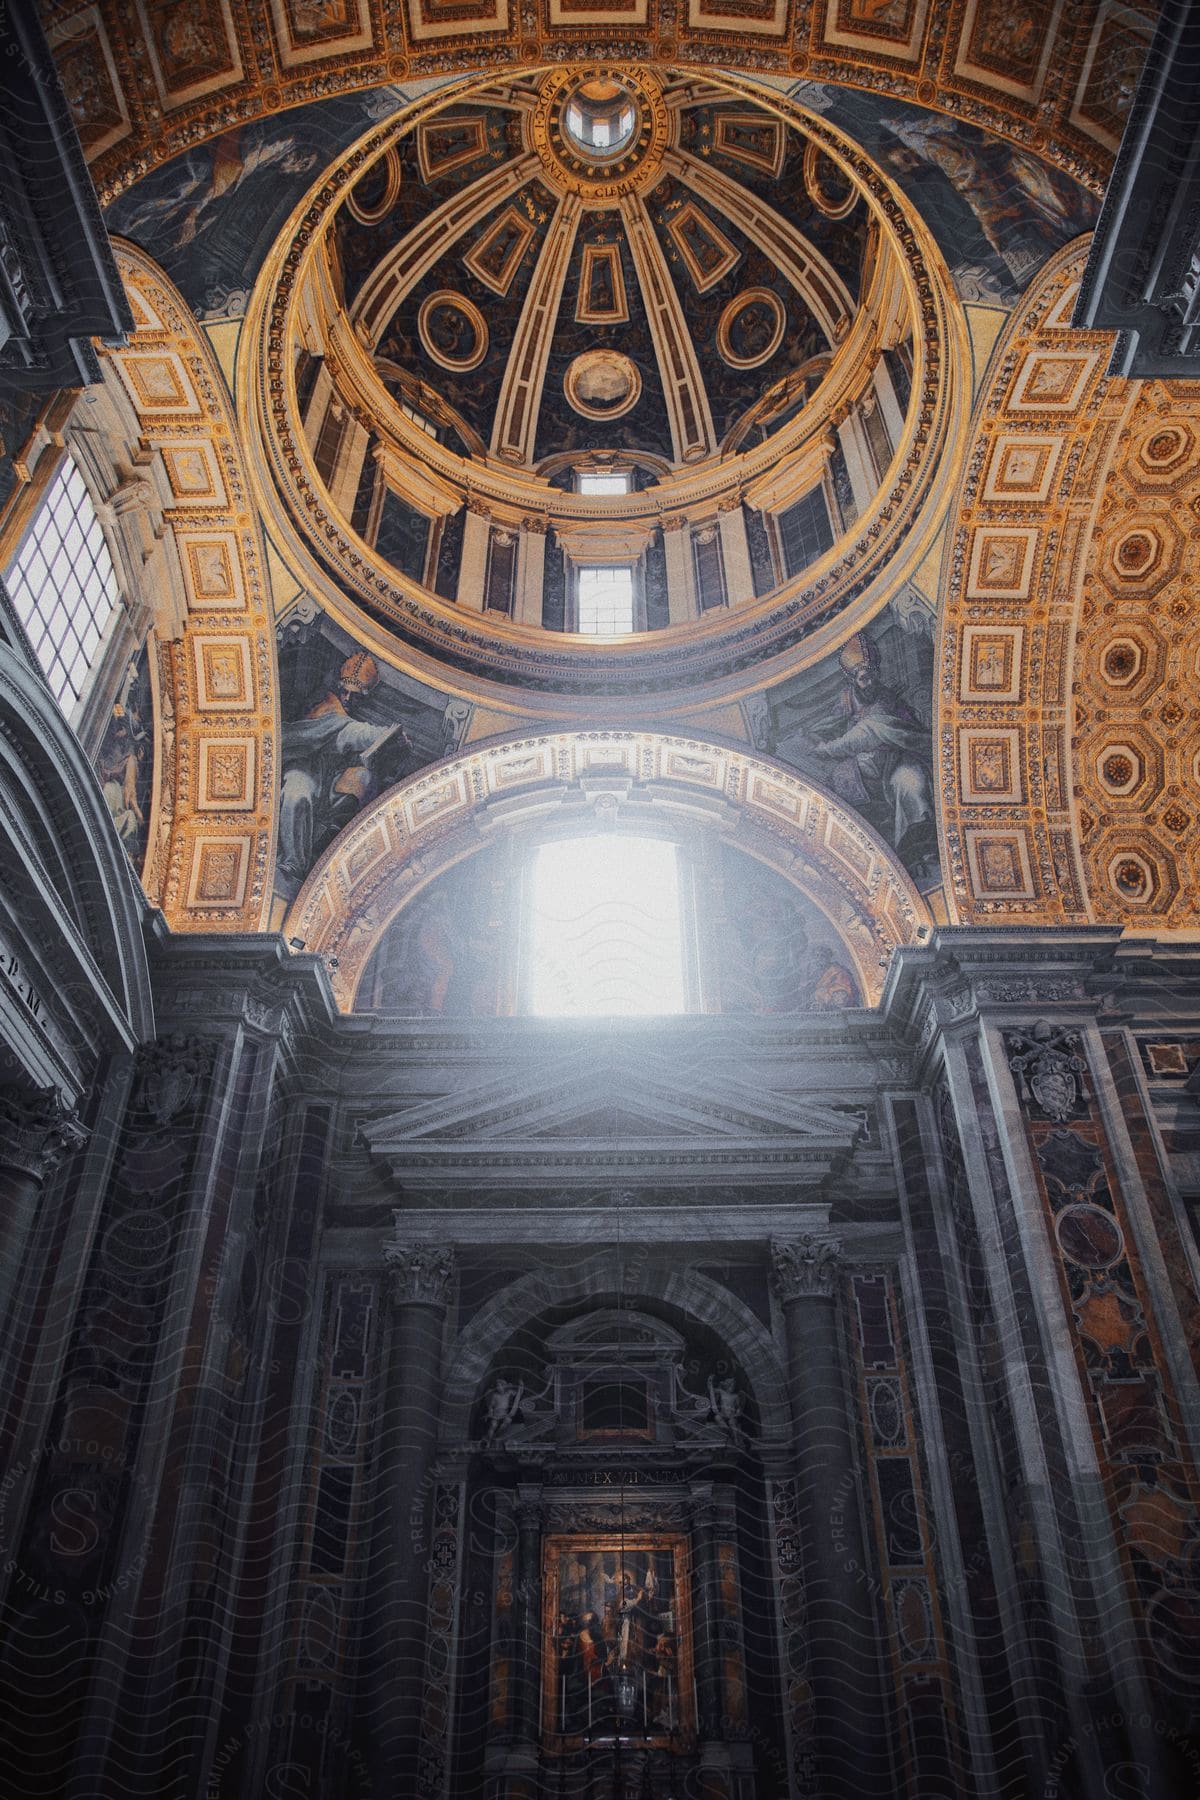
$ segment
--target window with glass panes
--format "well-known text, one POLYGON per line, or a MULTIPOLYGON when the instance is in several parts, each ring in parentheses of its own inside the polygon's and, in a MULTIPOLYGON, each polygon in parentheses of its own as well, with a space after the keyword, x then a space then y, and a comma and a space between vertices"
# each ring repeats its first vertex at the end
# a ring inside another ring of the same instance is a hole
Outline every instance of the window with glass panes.
POLYGON ((74 461, 68 455, 57 470, 12 561, 5 572, 5 582, 16 611, 59 703, 69 716, 75 711, 120 599, 116 573, 92 500, 74 461))
POLYGON ((585 566, 578 569, 577 584, 578 631, 583 634, 608 637, 633 631, 633 573, 628 567, 612 566, 585 566))

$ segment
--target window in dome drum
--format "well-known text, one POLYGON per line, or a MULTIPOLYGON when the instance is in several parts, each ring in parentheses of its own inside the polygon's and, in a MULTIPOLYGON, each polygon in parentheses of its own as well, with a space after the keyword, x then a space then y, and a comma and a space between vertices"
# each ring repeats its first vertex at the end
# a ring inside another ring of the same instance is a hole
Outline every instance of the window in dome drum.
POLYGON ((719 527, 715 521, 699 527, 692 532, 693 563, 699 609, 703 612, 727 605, 727 595, 719 527))
POLYGON ((484 604, 486 610, 512 615, 517 561, 517 535, 512 531, 494 531, 490 534, 486 570, 484 604))
POLYGON ((425 515, 415 510, 389 489, 385 495, 380 515, 375 547, 380 556, 402 573, 419 582, 424 581, 428 545, 430 521, 425 515))
POLYGON ((832 546, 833 534, 824 495, 820 488, 815 488, 780 516, 779 523, 781 544, 787 578, 791 578, 807 568, 832 546))

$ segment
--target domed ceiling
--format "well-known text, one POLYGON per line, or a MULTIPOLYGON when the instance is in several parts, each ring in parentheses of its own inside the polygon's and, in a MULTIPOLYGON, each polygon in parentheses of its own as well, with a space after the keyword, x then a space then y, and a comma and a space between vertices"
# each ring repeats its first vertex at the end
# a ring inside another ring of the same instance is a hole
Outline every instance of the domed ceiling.
MULTIPOLYGON (((172 918, 212 923, 227 862, 252 909, 340 961, 346 1005, 367 949, 358 897, 376 880, 392 794, 419 835, 477 800, 476 746, 509 744, 502 785, 564 780, 556 732, 578 732, 581 779, 612 781, 612 733, 677 732, 667 784, 749 745, 764 767, 727 768, 721 788, 742 812, 756 797, 774 823, 809 819, 795 868, 812 862, 811 801, 791 791, 789 770, 845 811, 822 826, 837 871, 888 854, 905 927, 850 958, 866 995, 888 944, 909 938, 960 864, 940 846, 934 607, 946 522, 967 471, 969 416, 1004 316, 1048 256, 1092 221, 1092 197, 1030 154, 902 102, 802 83, 791 96, 739 75, 590 61, 321 101, 226 133, 146 175, 108 214, 177 286, 177 299, 133 256, 145 310, 114 401, 133 402, 183 506, 184 587, 201 587, 190 657, 157 673, 183 727, 222 730, 253 677, 272 702, 247 712, 244 739, 261 728, 262 838, 234 856, 213 760, 159 758, 165 788, 177 766, 173 812, 162 806, 145 865, 172 918), (248 559, 246 591, 265 598, 276 654, 257 635, 236 658, 235 580, 203 535, 217 524, 200 495, 196 411, 146 390, 148 357, 196 362, 196 333, 233 392, 205 460, 204 495, 227 491, 232 526, 266 533, 262 581, 248 559), (589 567, 629 571, 637 607, 626 628, 587 635, 573 586, 589 567), (328 898, 354 938, 352 956, 316 916, 328 898)), ((836 938, 861 896, 818 898, 836 938)), ((662 772, 642 746, 620 774, 654 786, 662 772)), ((969 563, 976 584, 1018 535, 1016 528, 969 563)), ((961 765, 982 783, 976 723, 961 765)))
POLYGON ((734 435, 778 429, 816 386, 858 303, 870 215, 856 187, 800 133, 761 108, 707 83, 600 72, 519 81, 420 124, 362 178, 337 216, 333 250, 345 305, 393 395, 416 399, 415 369, 452 420, 446 439, 466 455, 491 453, 564 479, 557 461, 580 453, 634 456, 645 475, 713 454, 734 435), (552 314, 536 347, 540 369, 522 413, 523 371, 512 364, 535 335, 523 323, 530 304, 552 314), (685 319, 691 344, 671 328, 685 319))
POLYGON ((896 582, 924 540, 911 528, 938 477, 940 455, 965 422, 963 326, 935 242, 860 147, 820 119, 751 87, 667 71, 583 64, 485 85, 414 107, 335 162, 281 237, 256 288, 240 350, 265 496, 282 534, 306 542, 312 587, 333 582, 354 613, 419 655, 422 678, 449 666, 461 677, 554 697, 730 693, 843 640, 877 608, 883 570, 896 582), (597 625, 586 613, 585 580, 593 569, 624 582, 624 605, 597 625))

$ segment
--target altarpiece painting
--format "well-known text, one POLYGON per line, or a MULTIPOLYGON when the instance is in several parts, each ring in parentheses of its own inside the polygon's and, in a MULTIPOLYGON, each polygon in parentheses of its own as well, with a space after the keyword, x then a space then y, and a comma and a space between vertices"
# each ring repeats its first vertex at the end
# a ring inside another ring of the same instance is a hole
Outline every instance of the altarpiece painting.
POLYGON ((544 1645, 542 1717, 544 1742, 566 1749, 634 1734, 642 1743, 670 1746, 694 1731, 695 1713, 688 1613, 687 1538, 679 1533, 645 1532, 633 1535, 589 1534, 549 1536, 544 1543, 544 1645))

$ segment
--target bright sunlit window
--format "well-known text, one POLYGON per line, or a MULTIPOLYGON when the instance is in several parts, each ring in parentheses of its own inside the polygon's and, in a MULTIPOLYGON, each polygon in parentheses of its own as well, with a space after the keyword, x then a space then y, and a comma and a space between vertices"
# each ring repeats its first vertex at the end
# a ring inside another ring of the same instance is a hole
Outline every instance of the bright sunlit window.
POLYGON ((590 106, 586 108, 573 101, 567 108, 565 121, 568 133, 579 147, 587 149, 606 150, 622 148, 632 133, 636 117, 634 108, 630 105, 590 106))
POLYGON ((437 435, 437 428, 427 418, 406 402, 401 399, 399 406, 400 412, 426 434, 436 439, 437 435))
POLYGON ((628 472, 608 472, 580 471, 578 477, 578 491, 581 495, 592 496, 624 495, 630 493, 630 476, 628 472))
POLYGON ((120 598, 113 563, 89 494, 75 463, 67 456, 53 478, 16 555, 4 575, 12 602, 55 696, 68 718, 73 716, 120 598))
POLYGON ((633 631, 633 573, 628 567, 600 567, 580 567, 577 578, 578 628, 579 633, 601 637, 609 637, 633 631))
POLYGON ((547 843, 536 852, 531 870, 528 1011, 541 1016, 620 1016, 677 1014, 686 1010, 679 873, 676 846, 663 840, 611 835, 547 843))

